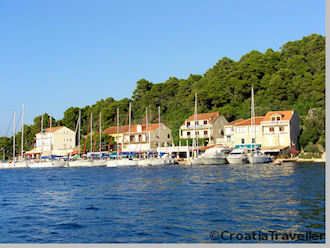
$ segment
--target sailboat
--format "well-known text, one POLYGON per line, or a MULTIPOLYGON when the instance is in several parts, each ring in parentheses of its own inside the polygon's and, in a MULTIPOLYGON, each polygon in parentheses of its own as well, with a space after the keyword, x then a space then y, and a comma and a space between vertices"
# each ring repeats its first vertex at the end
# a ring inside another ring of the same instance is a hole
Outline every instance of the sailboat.
POLYGON ((16 139, 15 135, 16 131, 16 114, 14 111, 13 116, 13 157, 12 161, 8 162, 8 161, 0 163, 0 169, 22 168, 27 168, 27 160, 26 162, 23 158, 23 156, 24 150, 23 152, 24 136, 24 105, 22 105, 21 123, 22 127, 21 130, 22 134, 21 139, 21 156, 20 160, 17 160, 16 157, 16 139))
POLYGON ((24 159, 24 104, 22 105, 21 122, 21 152, 20 159, 16 161, 16 160, 13 161, 16 168, 27 168, 28 164, 28 161, 24 159))
MULTIPOLYGON (((102 159, 95 159, 92 157, 85 159, 81 159, 81 158, 69 160, 69 167, 91 167, 106 166, 106 161, 102 159)), ((90 120, 90 151, 91 149, 90 155, 93 156, 93 120, 93 115, 91 111, 90 120)), ((77 123, 78 131, 78 141, 79 151, 80 149, 80 141, 81 121, 81 112, 79 109, 78 125, 77 123)), ((100 121, 99 119, 100 125, 100 131, 101 129, 101 113, 100 116, 100 121)))
POLYGON ((98 158, 94 156, 92 159, 92 166, 106 166, 107 164, 107 160, 105 160, 102 156, 102 120, 101 122, 102 118, 101 111, 99 114, 99 154, 98 158))
POLYGON ((252 140, 252 146, 251 153, 248 154, 248 160, 250 164, 268 163, 272 162, 272 158, 270 156, 266 155, 256 148, 256 130, 255 115, 254 96, 254 90, 252 86, 251 91, 251 120, 250 129, 252 140), (253 131, 252 132, 252 127, 255 130, 253 131))
MULTIPOLYGON (((138 164, 138 160, 136 158, 128 157, 125 158, 121 157, 118 161, 118 166, 137 166, 138 164)), ((128 129, 129 143, 130 145, 131 139, 130 140, 131 135, 131 128, 132 106, 130 101, 129 104, 129 125, 128 129)))
MULTIPOLYGON (((148 158, 145 160, 139 161, 139 165, 141 164, 145 166, 145 165, 152 166, 162 166, 167 165, 174 164, 174 160, 171 158, 167 156, 165 156, 161 157, 160 152, 160 138, 161 134, 160 131, 161 126, 160 117, 160 106, 158 106, 158 156, 156 157, 148 158)), ((149 132, 149 136, 150 138, 150 134, 149 132)))

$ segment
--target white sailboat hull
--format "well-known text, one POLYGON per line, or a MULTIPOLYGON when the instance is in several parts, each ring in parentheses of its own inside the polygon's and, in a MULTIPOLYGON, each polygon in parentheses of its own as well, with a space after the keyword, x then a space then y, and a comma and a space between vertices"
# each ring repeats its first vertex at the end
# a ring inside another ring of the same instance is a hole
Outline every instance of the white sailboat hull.
POLYGON ((28 163, 28 167, 31 168, 56 168, 65 167, 67 163, 63 160, 55 160, 53 161, 35 161, 28 163))
POLYGON ((0 169, 12 169, 23 168, 27 168, 27 164, 24 162, 25 163, 17 162, 19 163, 15 162, 17 163, 0 163, 0 169))
POLYGON ((75 160, 73 161, 69 161, 69 167, 100 167, 108 165, 106 160, 75 160))

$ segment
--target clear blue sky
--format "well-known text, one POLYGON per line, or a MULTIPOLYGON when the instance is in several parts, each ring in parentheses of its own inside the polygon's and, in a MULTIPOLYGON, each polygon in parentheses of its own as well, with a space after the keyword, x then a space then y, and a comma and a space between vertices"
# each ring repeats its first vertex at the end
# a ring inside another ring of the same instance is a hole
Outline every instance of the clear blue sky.
POLYGON ((325 34, 325 0, 289 0, 285 1, 271 0, 175 0, 158 1, 146 0, 132 1, 124 0, 110 1, 57 0, 21 1, 1 0, 0 5, 0 27, 1 33, 0 78, 1 92, 0 105, 0 134, 6 134, 12 111, 19 111, 22 103, 26 105, 26 123, 31 123, 34 116, 46 111, 56 118, 61 118, 65 109, 71 106, 84 106, 93 103, 99 99, 111 96, 115 98, 130 97, 138 79, 145 78, 153 82, 161 82, 171 76, 186 77, 191 73, 203 73, 223 56, 238 59, 245 53, 253 49, 263 51, 268 48, 278 49, 284 42, 301 38, 312 33, 325 34))

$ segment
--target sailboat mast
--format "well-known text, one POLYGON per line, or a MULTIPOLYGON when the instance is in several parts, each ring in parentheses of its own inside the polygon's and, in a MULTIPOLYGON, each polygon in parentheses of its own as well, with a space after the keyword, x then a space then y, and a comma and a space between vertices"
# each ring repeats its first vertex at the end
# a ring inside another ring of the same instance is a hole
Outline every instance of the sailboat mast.
POLYGON ((194 136, 195 139, 194 144, 196 152, 196 156, 197 158, 198 150, 198 144, 197 129, 197 93, 195 93, 195 103, 194 118, 194 128, 195 126, 194 130, 195 128, 194 133, 195 133, 194 136))
POLYGON ((16 153, 15 149, 16 143, 15 137, 16 125, 16 112, 14 112, 13 115, 13 162, 15 162, 16 158, 16 154, 14 153, 16 153))
POLYGON ((102 150, 102 123, 101 125, 102 121, 102 115, 100 111, 99 116, 99 149, 100 153, 102 150))
POLYGON ((147 139, 147 135, 148 133, 148 138, 149 150, 150 148, 150 141, 149 137, 150 139, 149 135, 150 136, 148 132, 148 128, 149 130, 148 125, 148 107, 146 107, 146 114, 145 112, 146 118, 146 137, 147 139))
POLYGON ((158 157, 160 157, 160 122, 161 124, 160 115, 160 106, 158 106, 158 157))
POLYGON ((93 125, 92 127, 93 123, 93 114, 91 111, 90 120, 90 152, 93 152, 93 137, 92 139, 93 133, 93 125))
POLYGON ((130 143, 131 129, 131 102, 129 102, 129 125, 128 129, 129 137, 129 145, 130 143))
POLYGON ((116 119, 117 123, 117 131, 116 129, 117 136, 116 149, 117 147, 116 151, 117 149, 117 154, 116 158, 119 159, 119 151, 118 147, 119 137, 118 138, 119 132, 119 109, 117 106, 117 119, 116 117, 117 121, 116 119))
POLYGON ((22 109, 21 124, 21 159, 23 159, 24 153, 24 104, 22 104, 22 109))
MULTIPOLYGON (((254 97, 254 90, 252 86, 251 91, 251 134, 252 138, 254 141, 254 142, 251 143, 255 143, 255 136, 256 135, 255 130, 256 132, 255 127, 255 114, 254 97), (254 129, 252 132, 253 127, 254 129)), ((254 148, 254 145, 253 146, 254 148)))
POLYGON ((81 143, 80 139, 81 125, 81 110, 79 109, 78 124, 78 138, 77 136, 78 141, 78 145, 79 155, 81 152, 81 146, 80 141, 81 143))
POLYGON ((52 127, 52 118, 50 114, 49 116, 49 124, 50 130, 52 127))
POLYGON ((44 130, 43 127, 43 121, 44 123, 43 117, 44 117, 42 113, 41 118, 41 130, 42 134, 44 130))

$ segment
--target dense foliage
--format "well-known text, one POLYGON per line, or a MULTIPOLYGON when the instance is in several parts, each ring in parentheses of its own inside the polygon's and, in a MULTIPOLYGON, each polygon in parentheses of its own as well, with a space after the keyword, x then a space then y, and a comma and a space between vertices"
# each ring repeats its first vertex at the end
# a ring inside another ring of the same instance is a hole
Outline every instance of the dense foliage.
MULTIPOLYGON (((98 130, 98 118, 100 111, 102 115, 102 126, 107 127, 116 123, 116 108, 120 108, 120 124, 128 124, 128 109, 129 101, 132 100, 132 114, 134 123, 143 122, 145 118, 145 107, 149 108, 149 121, 157 121, 157 107, 161 106, 161 118, 172 130, 175 143, 178 143, 178 134, 180 126, 187 117, 194 112, 194 93, 198 92, 198 112, 220 111, 229 121, 239 118, 247 118, 250 114, 250 89, 253 84, 255 91, 256 115, 262 115, 271 110, 280 110, 293 109, 298 112, 301 120, 301 134, 300 138, 301 148, 315 144, 324 147, 325 141, 325 38, 317 34, 312 34, 300 40, 288 42, 278 51, 269 49, 264 52, 252 51, 244 55, 237 61, 225 57, 221 59, 203 75, 191 75, 185 79, 179 79, 171 76, 166 82, 154 83, 144 79, 138 81, 131 99, 125 98, 120 100, 116 100, 110 97, 99 101, 92 105, 81 108, 82 114, 82 134, 87 135, 89 128, 89 116, 92 111, 94 118, 95 130, 98 130)), ((63 119, 54 121, 57 125, 64 125, 74 130, 78 117, 79 107, 71 107, 65 111, 63 119)), ((35 118, 34 124, 25 127, 26 139, 25 149, 30 149, 34 142, 34 134, 40 130, 40 116, 35 118)), ((0 141, 0 146, 4 147, 7 151, 11 150, 11 139, 3 137, 0 141)), ((45 126, 47 126, 48 115, 45 113, 45 126)))

